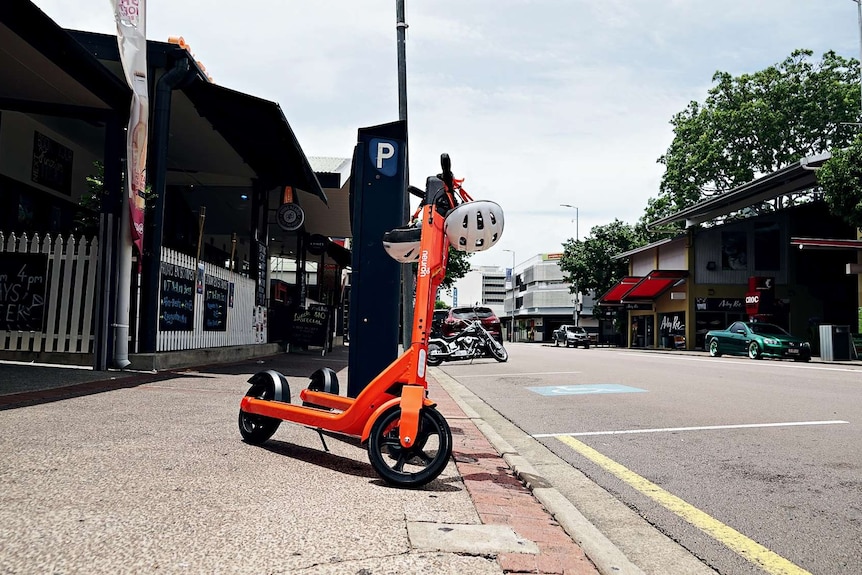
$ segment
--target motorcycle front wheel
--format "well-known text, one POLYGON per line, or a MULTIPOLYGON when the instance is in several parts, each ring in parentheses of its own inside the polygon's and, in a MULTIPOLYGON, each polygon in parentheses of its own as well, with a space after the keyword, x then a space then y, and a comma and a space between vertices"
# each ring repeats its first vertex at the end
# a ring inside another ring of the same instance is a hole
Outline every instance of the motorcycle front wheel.
POLYGON ((428 344, 427 363, 430 366, 439 366, 443 360, 442 356, 446 353, 446 349, 438 342, 431 342, 428 344))
POLYGON ((488 341, 487 346, 492 356, 499 362, 506 362, 508 359, 508 353, 503 344, 492 338, 488 341))

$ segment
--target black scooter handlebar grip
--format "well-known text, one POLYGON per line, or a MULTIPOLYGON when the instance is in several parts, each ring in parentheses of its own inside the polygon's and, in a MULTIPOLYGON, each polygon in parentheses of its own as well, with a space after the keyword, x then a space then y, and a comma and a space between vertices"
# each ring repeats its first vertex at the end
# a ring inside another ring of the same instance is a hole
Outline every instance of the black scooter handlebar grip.
POLYGON ((440 159, 441 163, 442 173, 446 176, 451 175, 451 161, 449 155, 446 153, 442 153, 440 159))

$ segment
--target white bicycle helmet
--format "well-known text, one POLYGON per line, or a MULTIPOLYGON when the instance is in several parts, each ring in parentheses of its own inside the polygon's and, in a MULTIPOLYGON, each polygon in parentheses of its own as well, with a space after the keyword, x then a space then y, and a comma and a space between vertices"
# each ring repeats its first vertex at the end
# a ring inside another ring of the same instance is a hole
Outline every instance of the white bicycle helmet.
POLYGON ((502 234, 504 226, 504 220, 502 208, 496 203, 485 200, 476 200, 462 203, 451 211, 446 217, 444 229, 450 243, 454 248, 460 251, 472 252, 483 251, 496 244, 502 234))
POLYGON ((398 228, 385 232, 382 240, 383 246, 388 255, 400 263, 410 263, 419 261, 421 234, 421 228, 410 226, 398 228))

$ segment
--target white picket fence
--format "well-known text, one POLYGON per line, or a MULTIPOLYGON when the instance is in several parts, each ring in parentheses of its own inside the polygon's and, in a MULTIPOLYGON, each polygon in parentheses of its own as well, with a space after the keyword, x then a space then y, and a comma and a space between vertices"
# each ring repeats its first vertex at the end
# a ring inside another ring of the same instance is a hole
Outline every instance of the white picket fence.
MULTIPOLYGON (((193 294, 193 324, 190 330, 164 330, 160 327, 157 338, 157 351, 170 351, 265 343, 266 339, 266 309, 255 305, 255 281, 249 278, 220 267, 205 263, 203 285, 207 283, 207 277, 217 278, 216 283, 223 285, 233 285, 233 299, 227 306, 226 329, 219 331, 204 329, 206 303, 203 294, 196 289, 193 294)), ((197 278, 196 263, 195 258, 163 247, 161 262, 182 269, 188 277, 197 278)), ((162 309, 164 281, 159 281, 160 316, 164 315, 162 309)))
MULTIPOLYGON (((93 331, 93 318, 95 297, 97 292, 96 277, 98 250, 98 240, 85 238, 40 236, 36 234, 29 238, 26 233, 19 236, 15 234, 6 235, 0 231, 0 259, 8 252, 38 254, 45 254, 47 258, 47 274, 40 279, 45 283, 36 287, 40 290, 33 301, 41 301, 44 296, 44 305, 37 311, 44 314, 44 330, 38 331, 0 330, 0 350, 42 352, 92 353, 94 344, 93 331)), ((3 304, 3 313, 14 314, 14 306, 28 286, 16 285, 14 277, 1 277, 0 290, 6 290, 0 297, 3 304)))
MULTIPOLYGON (((0 272, 0 312, 0 318, 13 317, 23 291, 29 291, 29 301, 38 302, 31 311, 41 314, 43 330, 0 329, 0 350, 19 352, 57 352, 91 354, 94 350, 94 312, 96 295, 101 290, 96 284, 99 245, 97 238, 50 236, 5 234, 0 231, 0 263, 5 253, 26 254, 44 254, 47 259, 47 270, 29 270, 39 282, 34 286, 23 285, 13 274, 0 272)), ((255 280, 210 264, 204 264, 205 282, 225 287, 232 286, 232 299, 227 304, 224 330, 205 330, 204 293, 194 293, 193 327, 189 330, 158 330, 157 351, 170 351, 262 343, 266 343, 266 309, 255 305, 255 280)), ((187 270, 191 278, 196 276, 195 258, 163 248, 161 261, 187 270)), ((11 322, 5 321, 0 324, 4 328, 11 322)))

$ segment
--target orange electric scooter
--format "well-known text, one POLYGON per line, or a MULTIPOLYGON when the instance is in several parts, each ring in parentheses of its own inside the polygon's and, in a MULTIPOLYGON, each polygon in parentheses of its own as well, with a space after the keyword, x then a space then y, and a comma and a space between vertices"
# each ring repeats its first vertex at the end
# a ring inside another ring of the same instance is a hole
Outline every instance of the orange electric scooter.
MULTIPOLYGON (((389 240, 419 238, 418 249, 409 248, 396 257, 384 240, 388 253, 400 261, 418 261, 418 269, 411 346, 364 388, 355 399, 339 395, 334 371, 326 369, 313 373, 310 386, 299 393, 304 405, 291 404, 289 387, 285 377, 276 371, 270 370, 255 374, 249 381, 252 385, 240 404, 239 429, 245 441, 252 444, 261 444, 273 436, 282 420, 300 424, 323 431, 358 437, 367 445, 371 465, 387 483, 407 487, 421 486, 435 479, 446 467, 452 451, 452 436, 447 422, 427 397, 426 365, 433 309, 437 290, 445 275, 449 245, 465 251, 478 251, 494 245, 502 232, 502 212, 494 202, 473 202, 452 175, 448 154, 441 155, 442 174, 427 179, 423 202, 416 215, 421 214, 421 226, 393 229, 389 240), (476 215, 486 236, 479 240, 454 228, 447 233, 446 224, 456 225, 447 215, 456 217, 458 226, 476 225, 476 215), (490 205, 494 213, 473 211, 468 215, 463 209, 469 206, 490 205), (489 237, 487 227, 491 219, 496 231, 489 237)), ((413 193, 422 191, 411 187, 413 193)))

